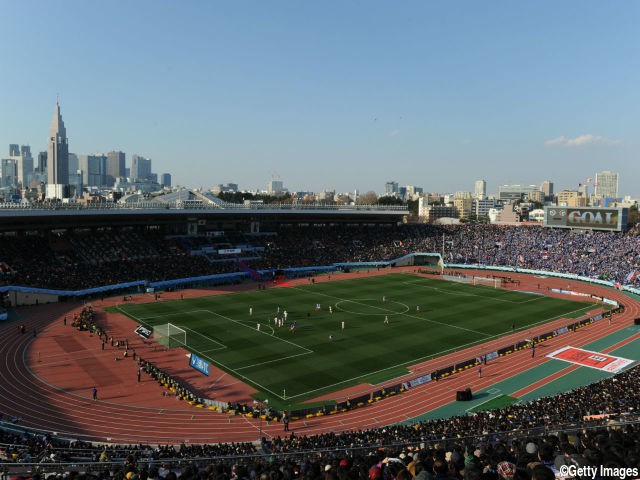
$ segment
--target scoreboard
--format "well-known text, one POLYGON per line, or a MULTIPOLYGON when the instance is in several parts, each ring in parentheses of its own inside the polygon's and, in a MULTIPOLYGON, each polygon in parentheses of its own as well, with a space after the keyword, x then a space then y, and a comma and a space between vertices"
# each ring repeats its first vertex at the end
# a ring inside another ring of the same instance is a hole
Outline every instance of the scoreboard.
POLYGON ((556 206, 546 206, 544 209, 544 226, 555 228, 585 229, 596 230, 622 231, 626 230, 627 226, 628 208, 621 208, 571 207, 556 206))

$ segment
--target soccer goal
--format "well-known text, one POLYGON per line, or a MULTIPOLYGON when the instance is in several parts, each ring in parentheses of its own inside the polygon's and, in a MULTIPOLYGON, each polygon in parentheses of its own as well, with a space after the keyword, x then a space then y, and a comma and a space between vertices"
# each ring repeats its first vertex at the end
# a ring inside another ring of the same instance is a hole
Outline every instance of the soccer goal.
POLYGON ((472 280, 472 284, 475 285, 485 285, 497 288, 501 287, 502 283, 502 279, 498 278, 496 278, 480 277, 474 276, 472 280))
POLYGON ((182 347, 187 345, 186 330, 183 329, 171 323, 167 323, 153 327, 153 337, 156 342, 168 348, 182 347))

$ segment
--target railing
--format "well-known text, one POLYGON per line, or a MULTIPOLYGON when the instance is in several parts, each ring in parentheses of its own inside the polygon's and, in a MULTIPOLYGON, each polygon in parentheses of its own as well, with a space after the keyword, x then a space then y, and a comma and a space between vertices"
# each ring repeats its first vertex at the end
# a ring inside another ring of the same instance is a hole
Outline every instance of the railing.
POLYGON ((292 210, 297 211, 322 210, 352 212, 366 211, 387 212, 397 212, 408 213, 408 207, 401 205, 333 205, 293 203, 249 204, 241 204, 225 203, 224 205, 177 201, 169 203, 150 201, 131 203, 118 203, 110 202, 83 204, 75 203, 54 203, 26 204, 6 202, 0 202, 0 210, 22 210, 26 211, 41 210, 47 211, 70 210, 100 211, 105 210, 199 210, 266 210, 292 210))

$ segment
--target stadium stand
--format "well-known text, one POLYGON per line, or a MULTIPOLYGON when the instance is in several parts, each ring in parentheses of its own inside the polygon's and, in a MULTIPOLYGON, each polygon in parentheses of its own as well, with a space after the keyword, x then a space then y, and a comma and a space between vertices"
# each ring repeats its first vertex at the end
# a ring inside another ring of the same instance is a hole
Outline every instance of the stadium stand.
POLYGON ((640 270, 640 238, 637 226, 624 233, 592 231, 588 233, 528 226, 517 227, 485 225, 402 225, 397 227, 378 228, 362 226, 340 227, 281 227, 273 236, 238 236, 224 241, 225 247, 231 249, 243 243, 245 253, 227 256, 216 253, 193 254, 209 247, 217 253, 221 244, 217 239, 168 236, 159 231, 145 231, 132 229, 76 232, 49 236, 0 236, 0 251, 3 255, 0 275, 4 285, 21 285, 66 290, 94 287, 137 280, 156 281, 243 271, 238 261, 254 270, 330 265, 345 262, 370 262, 394 259, 413 252, 444 252, 445 262, 492 265, 557 271, 640 286, 640 274, 628 281, 629 274, 640 270))
MULTIPOLYGON (((637 477, 640 466, 640 387, 640 366, 568 393, 472 415, 361 431, 306 436, 292 435, 239 444, 154 446, 94 445, 21 429, 17 418, 0 417, 0 458, 5 478, 67 478, 152 479, 327 480, 430 480, 435 478, 480 479, 612 478, 637 477), (575 474, 561 475, 568 465, 579 467, 594 466, 611 468, 597 471, 595 477, 575 474)), ((443 252, 446 261, 464 264, 479 264, 550 270, 640 286, 640 277, 629 274, 640 270, 640 231, 637 226, 624 233, 574 231, 486 225, 403 225, 395 227, 281 227, 270 235, 256 236, 238 234, 221 239, 166 236, 161 232, 134 228, 95 230, 47 235, 0 236, 0 279, 4 285, 20 285, 70 290, 136 280, 154 281, 241 271, 240 265, 256 270, 395 259, 412 252, 443 252), (215 254, 220 248, 233 249, 240 245, 250 246, 250 256, 215 254)))

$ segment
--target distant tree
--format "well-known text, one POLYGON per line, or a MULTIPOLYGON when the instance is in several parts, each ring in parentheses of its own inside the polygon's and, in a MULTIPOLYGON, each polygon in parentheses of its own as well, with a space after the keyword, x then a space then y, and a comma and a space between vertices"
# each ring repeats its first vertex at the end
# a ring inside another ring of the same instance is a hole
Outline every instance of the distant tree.
POLYGON ((226 202, 231 203, 242 203, 246 200, 254 200, 254 195, 250 193, 246 192, 221 192, 218 194, 218 198, 226 202))
POLYGON ((393 196, 385 196, 378 197, 377 204, 382 205, 403 205, 404 201, 401 199, 397 197, 393 196))
POLYGON ((635 204, 629 208, 628 217, 628 224, 630 225, 634 225, 640 222, 640 217, 638 204, 635 204))
POLYGON ((378 198, 377 194, 373 191, 369 191, 359 196, 358 199, 357 203, 361 205, 372 205, 377 203, 378 199, 378 198))
POLYGON ((417 216, 419 212, 419 201, 417 200, 410 200, 406 202, 411 215, 413 216, 417 216))

